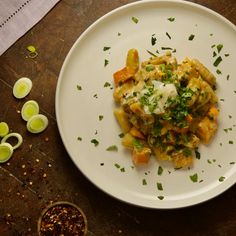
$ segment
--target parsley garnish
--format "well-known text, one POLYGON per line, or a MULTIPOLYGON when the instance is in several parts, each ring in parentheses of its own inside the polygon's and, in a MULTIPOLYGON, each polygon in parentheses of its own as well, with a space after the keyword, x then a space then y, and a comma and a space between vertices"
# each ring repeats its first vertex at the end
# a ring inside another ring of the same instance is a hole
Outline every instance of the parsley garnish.
POLYGON ((99 121, 100 121, 105 117, 103 115, 99 115, 99 121))
POLYGON ((124 133, 120 133, 119 136, 121 138, 125 137, 124 136, 124 133))
POLYGON ((218 68, 216 71, 217 74, 222 74, 222 73, 218 68))
POLYGON ((135 138, 134 138, 132 142, 133 146, 138 149, 142 149, 144 147, 143 143, 139 140, 135 138))
POLYGON ((82 138, 81 137, 77 137, 78 142, 79 141, 82 141, 82 138))
POLYGON ((125 172, 125 168, 123 166, 120 170, 121 172, 125 172))
POLYGON ((109 63, 109 62, 106 58, 104 61, 104 67, 106 67, 109 63))
POLYGON ((167 36, 170 40, 171 38, 171 37, 167 31, 166 33, 167 36))
POLYGON ((155 34, 153 34, 151 38, 151 43, 153 47, 156 43, 157 39, 157 37, 156 39, 155 34))
POLYGON ((217 49, 218 52, 219 54, 222 49, 223 48, 223 44, 218 44, 217 47, 217 49))
POLYGON ((139 22, 138 18, 137 18, 133 16, 132 18, 131 18, 134 23, 137 24, 139 22))
POLYGON ((111 47, 104 46, 103 51, 106 51, 110 49, 111 47))
POLYGON ((157 189, 161 191, 163 190, 163 187, 161 183, 159 182, 157 182, 157 189))
POLYGON ((78 91, 82 90, 82 87, 80 85, 77 85, 77 90, 80 90, 78 91))
POLYGON ((112 85, 108 82, 105 82, 104 87, 108 87, 112 85))
POLYGON ((200 159, 201 157, 201 155, 199 151, 197 150, 195 150, 195 155, 197 159, 200 159))
POLYGON ((146 179, 143 179, 142 181, 142 185, 147 185, 147 183, 146 179))
POLYGON ((195 35, 191 34, 188 38, 189 41, 192 41, 194 39, 195 35))
POLYGON ((223 177, 222 175, 219 179, 220 182, 223 182, 225 179, 224 175, 223 177))
POLYGON ((163 200, 164 198, 164 196, 158 196, 159 201, 160 200, 163 200))
POLYGON ((112 145, 110 146, 105 150, 110 151, 118 151, 118 147, 116 145, 112 145))
POLYGON ((217 58, 213 64, 216 68, 221 62, 222 60, 222 57, 221 56, 217 57, 217 58))
POLYGON ((168 17, 170 18, 166 18, 171 22, 175 21, 175 18, 173 17, 168 17))
POLYGON ((162 175, 163 171, 163 168, 160 166, 159 165, 157 173, 158 175, 162 175))
POLYGON ((233 144, 233 141, 231 140, 230 139, 229 144, 233 144))
POLYGON ((170 47, 161 47, 162 50, 174 50, 170 47))
POLYGON ((120 165, 116 163, 115 162, 114 166, 119 169, 120 167, 120 165))
POLYGON ((95 139, 92 139, 91 142, 92 144, 93 142, 94 146, 98 146, 99 145, 99 141, 95 139))
POLYGON ((194 174, 189 176, 192 182, 194 182, 194 183, 198 181, 198 174, 196 173, 194 174))
POLYGON ((148 50, 146 50, 151 56, 156 57, 158 56, 156 55, 150 51, 148 50))

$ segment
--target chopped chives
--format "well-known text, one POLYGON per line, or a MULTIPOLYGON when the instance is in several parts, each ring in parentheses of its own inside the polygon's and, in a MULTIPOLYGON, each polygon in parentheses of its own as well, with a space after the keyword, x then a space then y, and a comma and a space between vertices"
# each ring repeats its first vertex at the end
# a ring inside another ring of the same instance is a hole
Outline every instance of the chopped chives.
POLYGON ((222 60, 222 57, 221 56, 217 57, 217 58, 213 64, 216 68, 221 62, 222 60))
POLYGON ((132 18, 131 18, 134 23, 137 24, 139 22, 138 18, 137 18, 133 16, 132 18))
POLYGON ((194 39, 195 35, 191 34, 188 38, 188 40, 192 41, 194 39))

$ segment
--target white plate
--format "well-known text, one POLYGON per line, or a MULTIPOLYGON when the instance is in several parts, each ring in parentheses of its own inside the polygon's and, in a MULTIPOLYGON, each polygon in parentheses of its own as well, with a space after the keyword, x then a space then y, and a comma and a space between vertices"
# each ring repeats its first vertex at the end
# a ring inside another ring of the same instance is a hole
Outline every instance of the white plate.
POLYGON ((56 114, 61 137, 68 152, 75 164, 86 177, 98 187, 115 198, 135 205, 153 208, 177 208, 193 205, 210 199, 223 192, 235 183, 236 175, 235 155, 236 151, 236 111, 234 107, 236 103, 236 72, 235 68, 236 54, 236 27, 226 19, 211 10, 195 4, 179 1, 141 1, 121 7, 105 15, 88 28, 77 40, 67 56, 61 71, 56 92, 56 114), (113 91, 110 87, 103 87, 106 82, 113 83, 112 74, 125 65, 125 60, 128 49, 133 48, 138 49, 142 61, 150 57, 146 50, 164 52, 160 47, 171 47, 177 50, 175 54, 179 62, 186 57, 197 58, 205 64, 217 77, 220 113, 219 120, 219 129, 213 142, 208 146, 200 145, 201 160, 195 160, 194 167, 189 170, 175 170, 170 166, 158 162, 153 158, 147 167, 133 168, 130 153, 123 148, 120 143, 120 129, 113 115, 114 102, 112 97, 113 91), (220 54, 223 60, 218 67, 213 66, 216 57, 213 58, 213 45, 224 44, 220 54), (119 150, 115 152, 105 151, 109 145, 117 145, 119 150), (198 173, 198 183, 193 183, 190 179, 190 175, 198 173), (157 169, 160 164, 165 169, 161 176, 157 175, 157 169), (157 40, 155 45, 151 46, 151 38, 154 33, 157 40), (157 182, 162 183, 163 191, 157 190, 157 182), (95 147, 91 140, 94 139, 99 140, 99 145, 95 147), (187 39, 191 34, 196 35, 192 41, 187 39), (217 67, 222 72, 220 76, 216 74, 217 67), (138 24, 133 21, 132 17, 138 18, 138 24), (107 66, 103 66, 105 59, 109 62, 107 66), (103 51, 104 46, 111 48, 109 50, 103 51), (224 176, 224 181, 219 181, 220 176, 224 176), (176 18, 173 22, 169 21, 170 17, 176 18), (77 85, 81 86, 82 90, 77 90, 77 85), (165 32, 172 36, 170 40, 165 32), (157 197, 162 196, 165 198, 161 200, 157 197), (98 116, 104 116, 101 121, 98 116), (83 140, 76 140, 79 136, 83 140), (143 185, 144 178, 147 184, 143 185), (115 167, 118 163, 120 168, 115 167), (232 140, 235 144, 230 144, 232 140))

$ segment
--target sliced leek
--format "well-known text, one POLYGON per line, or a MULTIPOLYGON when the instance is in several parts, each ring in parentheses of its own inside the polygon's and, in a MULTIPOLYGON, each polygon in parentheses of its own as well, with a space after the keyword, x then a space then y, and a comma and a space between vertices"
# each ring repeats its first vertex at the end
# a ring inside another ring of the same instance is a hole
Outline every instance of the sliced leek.
POLYGON ((37 102, 33 100, 30 100, 25 103, 24 104, 21 110, 21 115, 23 119, 23 120, 27 121, 33 116, 38 114, 39 112, 39 106, 37 102))
POLYGON ((16 149, 22 144, 23 140, 22 136, 18 133, 10 133, 8 134, 2 138, 1 143, 1 144, 8 143, 7 140, 10 138, 15 138, 17 139, 17 143, 13 146, 12 147, 14 151, 16 149))
POLYGON ((21 99, 27 96, 31 90, 32 86, 32 82, 29 78, 23 77, 19 79, 15 82, 15 83, 13 87, 13 94, 16 98, 21 99))
POLYGON ((9 132, 9 128, 7 123, 5 122, 0 122, 0 137, 2 137, 6 136, 9 132))
POLYGON ((27 130, 32 133, 39 133, 43 131, 47 128, 48 124, 48 119, 45 115, 39 114, 33 116, 28 120, 27 125, 27 130))
POLYGON ((9 160, 11 157, 13 153, 13 147, 8 143, 1 143, 0 146, 0 163, 3 163, 9 160))

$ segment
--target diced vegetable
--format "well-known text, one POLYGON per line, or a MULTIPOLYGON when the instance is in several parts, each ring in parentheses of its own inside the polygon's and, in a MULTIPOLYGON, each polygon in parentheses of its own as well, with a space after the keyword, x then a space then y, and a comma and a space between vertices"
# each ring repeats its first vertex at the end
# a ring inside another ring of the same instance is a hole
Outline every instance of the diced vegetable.
POLYGON ((22 144, 23 140, 22 136, 18 133, 10 133, 8 134, 2 138, 1 143, 1 144, 8 143, 7 140, 10 138, 15 138, 17 139, 17 143, 13 146, 12 147, 14 151, 16 149, 22 144))
POLYGON ((5 122, 0 122, 0 137, 3 137, 9 133, 9 128, 7 123, 5 122))
POLYGON ((16 98, 21 99, 27 96, 31 90, 32 86, 32 82, 29 78, 23 77, 19 79, 15 82, 15 83, 13 87, 13 94, 16 98))
POLYGON ((28 120, 27 125, 27 130, 32 133, 39 133, 43 131, 47 128, 48 124, 48 119, 45 115, 39 114, 33 116, 28 120))
POLYGON ((1 143, 0 146, 0 163, 3 163, 9 160, 11 157, 13 153, 13 147, 8 143, 1 143))
POLYGON ((118 86, 120 84, 125 82, 130 79, 134 76, 133 70, 128 67, 124 67, 124 68, 114 73, 113 76, 115 85, 118 86))
POLYGON ((37 102, 33 100, 30 100, 25 103, 24 104, 21 110, 21 115, 23 119, 23 120, 27 121, 33 116, 38 114, 39 112, 39 106, 37 102))
POLYGON ((140 149, 138 148, 134 148, 132 154, 132 159, 135 165, 140 164, 147 164, 150 158, 151 153, 152 153, 151 149, 147 147, 144 147, 140 149))

